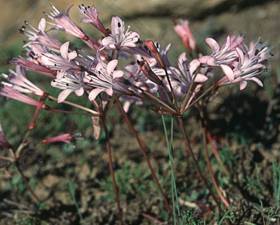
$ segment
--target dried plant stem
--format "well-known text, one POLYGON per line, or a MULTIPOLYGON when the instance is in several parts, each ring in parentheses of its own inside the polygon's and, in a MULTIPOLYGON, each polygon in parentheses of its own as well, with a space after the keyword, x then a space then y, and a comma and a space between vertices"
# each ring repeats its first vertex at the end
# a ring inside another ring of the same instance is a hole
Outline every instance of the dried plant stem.
POLYGON ((179 127, 183 135, 186 149, 186 154, 190 155, 196 167, 198 173, 201 179, 204 183, 208 189, 209 191, 209 192, 218 206, 220 205, 219 202, 219 201, 216 196, 212 193, 212 190, 207 180, 203 174, 199 166, 199 164, 196 158, 191 146, 190 141, 186 133, 186 131, 184 125, 183 118, 181 117, 177 117, 179 125, 179 127))
POLYGON ((105 120, 105 116, 103 114, 103 118, 101 118, 101 123, 105 133, 105 146, 107 151, 108 157, 108 161, 109 169, 112 180, 113 187, 115 194, 115 199, 119 215, 118 215, 122 225, 124 224, 123 219, 123 213, 120 202, 120 193, 118 185, 116 181, 115 172, 114 173, 113 162, 112 149, 108 133, 108 130, 104 120, 105 120))
POLYGON ((169 202, 168 198, 166 194, 163 190, 160 183, 155 171, 152 165, 152 163, 149 157, 148 156, 148 148, 145 143, 139 135, 129 118, 125 111, 123 109, 121 104, 117 98, 116 100, 116 104, 119 111, 128 127, 130 131, 135 137, 137 141, 141 151, 149 168, 153 179, 158 188, 162 195, 164 200, 164 205, 166 209, 169 213, 173 211, 172 210, 169 204, 169 202))
POLYGON ((207 142, 207 131, 205 127, 203 127, 203 140, 205 153, 205 157, 207 166, 207 169, 210 175, 211 180, 218 195, 220 199, 226 208, 228 208, 230 204, 229 203, 229 202, 223 194, 221 190, 215 177, 213 169, 210 161, 208 149, 207 142))

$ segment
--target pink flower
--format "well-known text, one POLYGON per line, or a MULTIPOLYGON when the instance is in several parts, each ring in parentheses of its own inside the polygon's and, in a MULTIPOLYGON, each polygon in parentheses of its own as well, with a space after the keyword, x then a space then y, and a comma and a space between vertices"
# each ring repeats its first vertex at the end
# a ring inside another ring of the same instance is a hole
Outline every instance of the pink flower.
POLYGON ((232 63, 238 59, 238 55, 236 51, 237 48, 242 49, 245 47, 243 40, 243 37, 239 36, 227 36, 226 43, 222 46, 221 46, 212 38, 206 38, 205 41, 210 48, 212 52, 209 56, 203 56, 199 59, 201 63, 207 64, 211 66, 218 65, 228 65, 232 63))
POLYGON ((45 66, 51 69, 51 70, 62 71, 76 70, 79 71, 80 69, 80 67, 73 62, 71 61, 77 57, 77 53, 78 52, 74 51, 69 52, 69 42, 67 42, 60 46, 60 52, 61 56, 57 55, 54 53, 44 53, 42 57, 41 58, 41 63, 45 66))
POLYGON ((25 69, 29 70, 42 74, 44 74, 50 77, 54 77, 56 75, 56 71, 53 71, 44 66, 41 65, 32 61, 26 59, 22 57, 19 57, 14 59, 10 62, 13 64, 15 64, 25 68, 25 69))
POLYGON ((52 4, 52 10, 48 16, 48 17, 54 21, 54 25, 59 29, 61 29, 74 36, 83 40, 88 46, 92 48, 98 49, 100 48, 100 44, 94 40, 84 33, 84 31, 80 28, 70 19, 69 14, 71 7, 68 8, 65 13, 61 12, 55 7, 52 4))
POLYGON ((101 32, 105 35, 107 36, 110 32, 105 28, 103 24, 100 20, 96 8, 88 6, 86 6, 83 4, 79 6, 80 10, 80 12, 83 16, 82 22, 83 21, 84 23, 88 23, 93 25, 94 26, 101 32))
POLYGON ((78 96, 82 96, 84 93, 84 89, 83 74, 77 73, 71 73, 61 72, 57 75, 56 79, 51 82, 51 86, 64 90, 59 94, 58 99, 58 103, 64 102, 66 98, 73 92, 78 96))
POLYGON ((43 140, 42 143, 46 144, 57 143, 61 142, 66 143, 70 143, 74 137, 72 137, 74 136, 68 133, 64 133, 54 137, 50 137, 43 140))
POLYGON ((168 67, 169 71, 171 71, 171 77, 173 81, 177 88, 177 93, 181 95, 182 95, 186 94, 187 90, 192 82, 199 83, 203 83, 207 81, 208 77, 200 71, 198 71, 198 70, 200 63, 196 60, 192 60, 190 63, 187 58, 186 53, 183 53, 179 56, 178 61, 178 68, 172 67, 168 67))
POLYGON ((130 26, 125 32, 125 28, 124 23, 119 17, 115 16, 116 17, 112 17, 111 26, 111 32, 110 36, 106 37, 102 40, 102 44, 107 48, 112 49, 131 48, 136 47, 136 43, 138 42, 140 37, 138 33, 129 31, 130 26))
POLYGON ((69 12, 71 8, 70 6, 65 13, 59 11, 56 7, 52 5, 52 10, 48 16, 49 16, 49 18, 53 20, 57 28, 65 30, 68 33, 72 35, 81 39, 83 39, 87 38, 86 34, 69 18, 69 12))
POLYGON ((12 99, 19 101, 23 103, 37 107, 41 107, 41 102, 34 99, 16 90, 10 86, 6 85, 3 85, 0 89, 0 96, 6 97, 12 99))
POLYGON ((174 28, 175 31, 181 39, 184 45, 188 50, 193 51, 195 50, 196 46, 196 42, 190 29, 188 20, 180 20, 179 22, 174 28))
POLYGON ((256 43, 251 43, 249 49, 245 51, 238 48, 236 49, 239 59, 232 67, 227 66, 223 68, 225 75, 218 83, 220 85, 224 85, 236 83, 240 83, 240 90, 245 89, 248 81, 252 81, 256 83, 262 87, 263 85, 261 81, 257 76, 263 73, 266 67, 265 62, 270 56, 270 52, 267 46, 258 42, 256 43))
POLYGON ((85 78, 85 82, 90 86, 94 88, 89 92, 89 100, 92 101, 101 93, 104 92, 108 95, 111 96, 113 95, 113 91, 114 87, 117 90, 122 90, 122 87, 119 85, 117 80, 123 77, 123 71, 117 70, 115 70, 117 66, 118 62, 117 60, 113 60, 111 61, 107 64, 100 60, 95 69, 97 74, 93 76, 93 75, 88 74, 85 78))
POLYGON ((239 56, 237 50, 237 49, 242 50, 240 49, 244 50, 246 47, 243 41, 243 37, 239 36, 228 36, 226 42, 223 46, 221 46, 212 38, 206 38, 205 42, 206 42, 209 47, 211 48, 212 52, 210 55, 203 56, 198 59, 198 60, 201 64, 205 64, 212 67, 215 66, 220 66, 221 68, 228 77, 229 81, 234 79, 233 74, 231 71, 231 67, 239 60, 239 56))
POLYGON ((61 45, 61 43, 56 39, 51 37, 45 32, 46 26, 46 22, 45 18, 42 18, 39 23, 38 28, 36 28, 30 25, 26 23, 28 25, 29 25, 29 29, 27 31, 23 25, 22 31, 25 32, 26 36, 28 37, 29 41, 25 46, 27 46, 31 45, 35 43, 39 44, 45 47, 47 47, 53 49, 59 49, 61 45))
POLYGON ((25 72, 22 67, 18 66, 16 67, 16 71, 10 70, 10 74, 9 75, 3 74, 2 76, 7 79, 8 82, 3 81, 2 84, 5 84, 3 85, 8 86, 19 92, 27 94, 34 94, 38 96, 42 96, 44 95, 44 91, 43 91, 26 78, 25 73, 25 72))

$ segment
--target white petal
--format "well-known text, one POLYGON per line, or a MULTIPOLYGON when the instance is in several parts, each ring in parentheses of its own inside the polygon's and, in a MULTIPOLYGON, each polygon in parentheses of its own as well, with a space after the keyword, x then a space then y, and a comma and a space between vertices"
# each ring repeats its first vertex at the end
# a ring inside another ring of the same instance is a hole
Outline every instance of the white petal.
POLYGON ((112 74, 116 67, 118 63, 118 59, 117 61, 116 59, 111 61, 107 64, 107 69, 106 67, 107 71, 107 72, 110 76, 112 74))
POLYGON ((255 77, 253 77, 249 79, 253 81, 256 83, 260 86, 263 87, 263 84, 261 80, 255 77))
POLYGON ((73 51, 68 54, 68 58, 70 61, 77 57, 77 52, 75 51, 73 51))
POLYGON ((129 101, 125 101, 123 107, 124 111, 127 113, 128 112, 131 105, 131 104, 129 101))
POLYGON ((60 72, 57 72, 56 78, 59 79, 63 78, 63 77, 65 74, 65 72, 58 71, 60 72))
POLYGON ((244 56, 245 58, 244 54, 240 48, 236 48, 237 54, 238 54, 240 63, 243 64, 244 62, 244 58, 245 60, 244 56))
POLYGON ((198 59, 200 62, 200 63, 209 65, 210 66, 215 66, 216 64, 215 63, 215 59, 213 57, 209 56, 203 56, 198 59))
POLYGON ((89 100, 91 101, 95 100, 95 99, 99 94, 105 90, 106 89, 100 88, 96 88, 92 90, 89 95, 89 100))
POLYGON ((200 61, 196 59, 191 61, 189 67, 191 76, 194 72, 195 72, 200 65, 200 61))
POLYGON ((46 28, 46 19, 44 18, 42 18, 39 23, 38 28, 41 32, 44 32, 46 28))
POLYGON ((221 67, 223 71, 227 77, 229 81, 233 81, 234 79, 234 72, 233 71, 229 66, 225 65, 221 65, 221 67))
POLYGON ((245 89, 247 85, 247 81, 241 81, 240 84, 240 90, 244 90, 245 89))
POLYGON ((123 77, 124 73, 123 71, 119 70, 115 71, 113 73, 113 79, 119 78, 123 77))
POLYGON ((81 88, 75 91, 75 94, 78 96, 82 96, 84 94, 84 90, 81 86, 81 88))
POLYGON ((197 74, 195 77, 194 81, 198 83, 202 83, 208 80, 208 77, 203 74, 197 74))
POLYGON ((72 90, 68 89, 66 89, 61 92, 60 93, 58 97, 58 103, 61 103, 71 94, 72 90))
POLYGON ((219 44, 216 42, 217 41, 212 38, 206 38, 205 41, 207 44, 212 50, 213 51, 217 52, 218 50, 219 52, 220 48, 219 44))
POLYGON ((61 56, 65 59, 67 59, 69 46, 69 42, 64 43, 62 46, 61 44, 60 50, 61 56))
POLYGON ((116 16, 114 16, 113 18, 112 16, 111 27, 112 33, 113 35, 120 34, 124 34, 125 29, 124 24, 124 23, 120 17, 116 16))
POLYGON ((111 47, 115 45, 115 41, 111 36, 107 36, 109 37, 104 37, 106 38, 102 39, 102 45, 107 47, 111 47))
POLYGON ((109 88, 104 91, 110 96, 114 95, 113 94, 113 89, 111 88, 109 88))

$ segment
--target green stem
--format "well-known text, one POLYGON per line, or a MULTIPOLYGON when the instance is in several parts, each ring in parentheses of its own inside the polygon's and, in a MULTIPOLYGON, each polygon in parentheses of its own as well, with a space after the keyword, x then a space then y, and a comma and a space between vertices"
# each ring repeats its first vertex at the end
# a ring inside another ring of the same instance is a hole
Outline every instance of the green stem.
POLYGON ((180 208, 178 198, 178 194, 176 184, 176 178, 174 170, 174 166, 173 149, 173 139, 174 123, 173 118, 171 118, 170 127, 170 137, 168 137, 168 133, 166 124, 164 116, 161 116, 163 126, 167 145, 168 154, 169 160, 169 164, 171 175, 171 185, 172 201, 173 217, 174 221, 173 224, 176 225, 177 223, 177 217, 179 218, 181 213, 180 212, 180 208))

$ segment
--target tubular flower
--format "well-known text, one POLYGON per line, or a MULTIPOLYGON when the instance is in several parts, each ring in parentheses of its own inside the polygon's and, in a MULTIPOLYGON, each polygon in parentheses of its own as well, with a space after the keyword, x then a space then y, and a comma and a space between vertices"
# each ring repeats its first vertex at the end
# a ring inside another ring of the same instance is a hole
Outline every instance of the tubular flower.
POLYGON ((60 12, 56 7, 52 5, 52 10, 48 16, 48 17, 54 21, 56 27, 60 29, 64 30, 68 33, 72 35, 81 39, 87 39, 87 37, 85 33, 69 18, 69 12, 71 8, 70 6, 67 11, 64 13, 65 12, 60 12))
POLYGON ((64 133, 54 137, 50 137, 43 140, 42 143, 46 144, 57 143, 61 142, 65 143, 69 143, 73 140, 74 136, 68 133, 64 133))
POLYGON ((179 22, 174 28, 175 31, 181 39, 186 49, 191 50, 189 51, 194 51, 196 48, 196 41, 190 29, 188 20, 180 20, 179 22))
POLYGON ((14 59, 10 62, 13 64, 18 65, 28 70, 29 70, 43 74, 44 74, 50 77, 54 77, 56 73, 56 72, 51 70, 46 67, 41 65, 38 63, 34 62, 30 60, 28 60, 22 57, 19 57, 14 59))
POLYGON ((124 23, 121 19, 121 18, 116 16, 112 18, 111 25, 111 32, 110 36, 106 37, 102 40, 102 44, 107 48, 112 49, 131 48, 136 47, 136 43, 138 42, 140 37, 138 33, 130 31, 129 30, 130 26, 126 31, 125 28, 124 23))
POLYGON ((26 23, 29 27, 29 29, 26 29, 24 25, 21 30, 25 33, 29 41, 25 46, 29 46, 35 43, 53 49, 59 50, 61 43, 56 39, 51 37, 45 32, 46 28, 46 19, 44 18, 42 18, 39 23, 38 28, 36 28, 26 23))
POLYGON ((0 96, 6 97, 29 105, 37 107, 42 107, 42 103, 41 102, 34 99, 16 90, 12 87, 10 85, 4 84, 0 88, 0 96))
POLYGON ((10 70, 10 74, 8 75, 4 74, 2 75, 5 79, 6 77, 7 82, 3 81, 2 84, 5 84, 3 85, 8 86, 19 92, 27 94, 33 94, 38 96, 42 96, 44 95, 44 91, 43 91, 26 78, 25 73, 25 72, 22 67, 18 66, 16 67, 16 71, 10 70))
POLYGON ((108 35, 108 31, 104 26, 102 22, 100 20, 96 8, 88 6, 83 5, 85 4, 80 4, 82 5, 79 5, 80 13, 81 13, 83 17, 82 21, 85 23, 88 23, 93 25, 94 26, 101 32, 107 36, 108 35))

